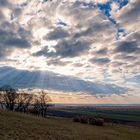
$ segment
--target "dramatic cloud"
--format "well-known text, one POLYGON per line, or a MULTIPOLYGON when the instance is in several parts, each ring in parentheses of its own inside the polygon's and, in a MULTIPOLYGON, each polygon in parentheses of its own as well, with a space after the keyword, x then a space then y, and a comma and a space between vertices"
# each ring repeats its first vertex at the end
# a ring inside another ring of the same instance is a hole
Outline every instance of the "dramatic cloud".
MULTIPOLYGON (((52 79, 56 79, 59 83, 66 83, 61 79, 72 80, 66 84, 68 85, 63 84, 49 86, 52 91, 57 90, 75 92, 75 91, 88 93, 97 90, 92 87, 97 84, 101 91, 105 94, 109 92, 113 95, 106 98, 110 102, 109 98, 111 99, 115 96, 119 96, 119 90, 115 90, 114 91, 113 84, 118 88, 123 85, 123 89, 127 89, 127 93, 123 94, 127 96, 131 91, 138 100, 140 90, 139 86, 140 64, 140 28, 139 30, 140 22, 140 0, 76 0, 78 1, 72 0, 0 0, 0 66, 7 70, 4 77, 13 70, 15 76, 17 73, 18 77, 13 86, 17 86, 20 87, 20 82, 25 73, 30 77, 36 77, 42 71, 50 71, 48 74, 43 73, 44 76, 48 75, 49 80, 45 81, 49 83, 52 79), (3 67, 8 66, 16 68, 10 70, 9 67, 3 67)), ((36 87, 32 85, 32 79, 27 86, 36 87)), ((8 83, 9 79, 7 79, 3 84, 8 83)), ((35 85, 39 88, 43 88, 43 87, 35 85)))
POLYGON ((77 78, 60 75, 51 72, 45 71, 33 71, 21 70, 17 70, 13 68, 9 67, 0 67, 0 72, 3 73, 0 77, 0 85, 9 83, 12 86, 19 88, 38 88, 52 90, 56 90, 66 92, 84 92, 92 94, 111 94, 115 93, 119 94, 123 93, 127 91, 126 89, 115 85, 107 84, 101 84, 85 81, 77 78), (12 73, 12 74, 10 73, 11 71, 12 73), (3 81, 1 80, 4 79, 3 81))
POLYGON ((133 41, 134 42, 121 41, 123 42, 120 42, 116 45, 118 45, 116 49, 115 48, 115 52, 129 53, 132 53, 140 50, 140 48, 138 48, 138 46, 137 42, 133 41))
POLYGON ((51 32, 47 35, 47 39, 50 40, 54 40, 61 39, 65 38, 69 36, 69 33, 68 33, 64 30, 61 28, 55 28, 57 29, 53 29, 55 30, 51 32))
POLYGON ((63 40, 65 41, 61 41, 55 46, 56 52, 58 56, 60 55, 62 57, 74 57, 79 55, 86 51, 88 51, 90 43, 85 41, 77 41, 71 40, 67 41, 63 40))
POLYGON ((23 26, 16 22, 12 22, 11 16, 14 9, 15 10, 16 6, 12 5, 9 1, 3 0, 0 1, 0 6, 2 6, 2 8, 0 10, 1 14, 0 29, 0 56, 1 58, 5 57, 10 56, 14 49, 19 48, 17 49, 22 49, 29 48, 31 45, 31 41, 29 37, 30 31, 27 31, 23 26))

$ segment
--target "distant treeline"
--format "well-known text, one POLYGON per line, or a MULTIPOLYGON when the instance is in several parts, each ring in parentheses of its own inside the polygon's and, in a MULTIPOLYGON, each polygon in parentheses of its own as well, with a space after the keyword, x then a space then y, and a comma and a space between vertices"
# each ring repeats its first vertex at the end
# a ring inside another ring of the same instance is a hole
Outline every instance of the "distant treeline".
POLYGON ((19 91, 15 89, 8 85, 6 85, 1 87, 0 88, 0 103, 1 109, 13 111, 15 111, 27 113, 31 113, 39 116, 46 117, 47 111, 49 106, 51 106, 50 101, 51 103, 51 98, 49 97, 47 93, 42 90, 42 91, 36 94, 28 93, 27 93, 24 91, 19 91))

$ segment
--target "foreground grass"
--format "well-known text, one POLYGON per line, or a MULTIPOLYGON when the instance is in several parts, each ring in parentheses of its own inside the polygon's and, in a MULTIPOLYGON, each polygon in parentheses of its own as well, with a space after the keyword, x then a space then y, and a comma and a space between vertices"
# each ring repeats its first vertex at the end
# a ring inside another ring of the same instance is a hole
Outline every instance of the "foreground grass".
POLYGON ((76 123, 72 122, 73 121, 69 119, 55 118, 51 118, 45 119, 29 115, 17 113, 9 112, 0 112, 0 140, 140 140, 140 134, 138 129, 135 129, 131 127, 116 125, 110 126, 112 125, 107 125, 103 127, 89 125, 76 123))

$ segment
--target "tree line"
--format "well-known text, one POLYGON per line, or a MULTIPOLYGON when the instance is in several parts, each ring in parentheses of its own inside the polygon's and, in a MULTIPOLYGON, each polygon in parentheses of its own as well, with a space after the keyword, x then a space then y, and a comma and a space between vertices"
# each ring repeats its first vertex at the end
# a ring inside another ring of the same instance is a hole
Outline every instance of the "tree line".
POLYGON ((42 91, 36 94, 28 93, 24 91, 19 91, 15 89, 8 85, 6 85, 1 87, 0 88, 0 105, 1 109, 5 109, 11 111, 16 111, 20 112, 29 113, 35 114, 39 116, 46 117, 46 115, 48 108, 50 105, 51 99, 46 92, 42 90, 42 91))

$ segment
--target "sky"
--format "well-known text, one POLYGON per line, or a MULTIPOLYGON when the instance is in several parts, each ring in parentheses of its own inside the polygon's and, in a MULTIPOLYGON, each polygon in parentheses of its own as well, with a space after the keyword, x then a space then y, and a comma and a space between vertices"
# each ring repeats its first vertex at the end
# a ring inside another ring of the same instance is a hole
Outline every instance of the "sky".
POLYGON ((140 0, 0 0, 0 86, 6 85, 10 85, 16 88, 27 90, 35 93, 38 90, 45 90, 48 92, 54 103, 95 104, 140 104, 140 23, 140 0))

